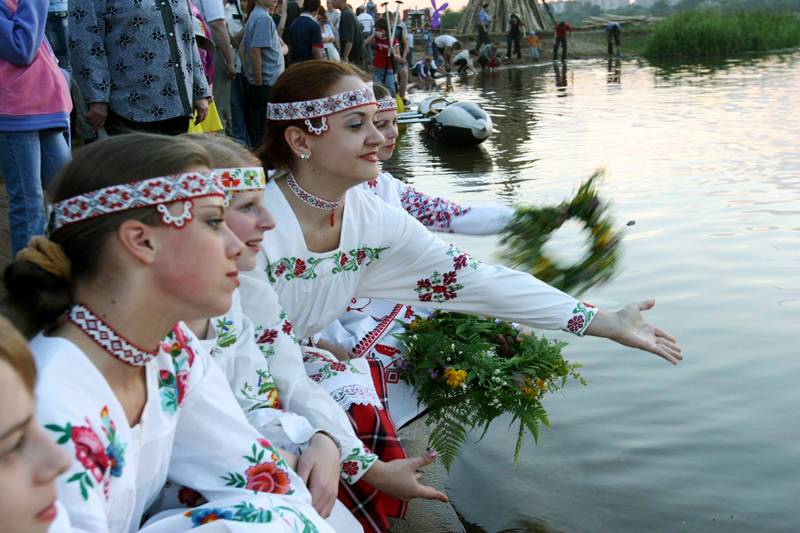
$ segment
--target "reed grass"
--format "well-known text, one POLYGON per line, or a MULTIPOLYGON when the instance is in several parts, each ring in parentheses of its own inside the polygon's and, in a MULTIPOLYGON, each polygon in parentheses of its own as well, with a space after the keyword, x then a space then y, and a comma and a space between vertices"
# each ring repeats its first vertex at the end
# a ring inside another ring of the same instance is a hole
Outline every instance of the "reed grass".
POLYGON ((657 24, 655 30, 644 51, 644 56, 649 59, 713 57, 726 56, 743 52, 756 52, 800 46, 800 16, 796 13, 784 11, 756 10, 729 11, 719 10, 691 10, 675 14, 657 24))

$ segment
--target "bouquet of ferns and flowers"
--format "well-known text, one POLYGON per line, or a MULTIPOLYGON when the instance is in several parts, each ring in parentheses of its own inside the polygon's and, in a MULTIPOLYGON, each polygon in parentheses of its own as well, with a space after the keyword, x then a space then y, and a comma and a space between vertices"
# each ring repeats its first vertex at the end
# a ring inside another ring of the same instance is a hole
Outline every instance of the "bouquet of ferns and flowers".
POLYGON ((404 379, 415 388, 419 401, 428 407, 427 425, 433 426, 428 444, 438 452, 445 467, 449 469, 470 431, 480 429, 483 437, 494 419, 508 412, 519 423, 514 458, 518 460, 525 433, 529 432, 538 443, 540 425, 550 427, 542 401, 545 395, 562 389, 570 377, 586 384, 577 371, 580 365, 567 362, 560 351, 566 344, 530 334, 522 334, 509 323, 465 314, 438 311, 427 318, 418 318, 406 325, 406 331, 398 335, 404 345, 406 362, 402 372, 404 379))

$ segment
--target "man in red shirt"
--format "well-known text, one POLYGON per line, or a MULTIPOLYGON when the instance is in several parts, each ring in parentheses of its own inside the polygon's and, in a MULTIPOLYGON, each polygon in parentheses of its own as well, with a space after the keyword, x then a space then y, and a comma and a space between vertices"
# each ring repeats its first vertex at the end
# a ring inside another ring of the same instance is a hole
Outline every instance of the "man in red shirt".
POLYGON ((374 49, 373 64, 373 80, 382 84, 388 89, 392 96, 396 96, 395 66, 399 64, 400 59, 399 54, 399 43, 396 37, 393 39, 391 55, 389 51, 389 29, 388 24, 385 18, 379 18, 375 23, 375 32, 363 42, 366 45, 373 45, 374 49))
POLYGON ((559 45, 562 49, 562 55, 561 57, 562 61, 566 61, 567 47, 567 42, 566 37, 569 32, 573 46, 574 46, 573 28, 564 21, 560 21, 555 28, 555 42, 553 52, 553 60, 556 62, 559 45))

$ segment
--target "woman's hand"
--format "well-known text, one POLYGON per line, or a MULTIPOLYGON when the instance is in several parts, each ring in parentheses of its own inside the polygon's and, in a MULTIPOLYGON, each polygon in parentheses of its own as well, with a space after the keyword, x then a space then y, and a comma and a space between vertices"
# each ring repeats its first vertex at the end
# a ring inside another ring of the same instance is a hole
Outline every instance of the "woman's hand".
POLYGON ((337 497, 340 472, 340 455, 338 447, 332 439, 323 433, 317 433, 312 437, 310 446, 302 453, 298 461, 296 471, 308 487, 312 497, 312 504, 316 511, 324 518, 330 516, 337 497))
POLYGON ((445 502, 449 500, 445 494, 432 487, 420 484, 418 480, 420 476, 419 469, 433 462, 436 457, 436 453, 428 453, 426 456, 394 460, 390 462, 376 461, 361 478, 379 490, 393 497, 406 501, 417 497, 445 502))
POLYGON ((589 335, 608 338, 626 346, 636 348, 656 354, 673 364, 677 364, 682 358, 682 351, 675 338, 663 331, 653 326, 644 319, 642 312, 654 308, 655 300, 647 300, 634 304, 630 304, 617 311, 611 312, 600 310, 585 332, 589 335))
POLYGON ((104 102, 94 102, 88 105, 88 110, 84 115, 85 120, 90 124, 95 131, 101 129, 104 125, 107 119, 108 113, 108 104, 104 102))

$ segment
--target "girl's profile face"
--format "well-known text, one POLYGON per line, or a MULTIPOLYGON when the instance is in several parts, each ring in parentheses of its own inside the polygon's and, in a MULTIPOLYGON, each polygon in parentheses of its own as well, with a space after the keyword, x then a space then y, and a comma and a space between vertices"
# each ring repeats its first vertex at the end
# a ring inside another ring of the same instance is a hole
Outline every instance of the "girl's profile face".
POLYGON ((0 361, 0 415, 0 516, 2 520, 2 530, 17 533, 45 533, 57 516, 55 478, 70 466, 70 457, 58 447, 37 422, 34 413, 34 400, 17 372, 6 361, 0 361))
MULTIPOLYGON (((236 262, 243 252, 244 246, 225 223, 226 211, 223 198, 218 196, 193 198, 193 219, 181 229, 161 225, 155 230, 158 241, 157 254, 154 265, 157 285, 164 296, 170 299, 169 306, 182 308, 180 314, 190 320, 220 315, 227 311, 230 306, 233 292, 239 284, 236 262)), ((182 208, 182 201, 168 206, 170 212, 178 213, 182 208)), ((208 169, 190 169, 194 172, 208 172, 208 169)))
MULTIPOLYGON (((378 153, 385 140, 374 124, 377 107, 376 103, 349 109, 327 116, 328 130, 318 137, 304 130, 311 156, 310 163, 313 170, 325 174, 327 178, 346 183, 350 187, 377 177, 379 170, 379 162, 378 153)), ((365 83, 354 75, 341 78, 330 90, 330 95, 365 88, 365 83)))
POLYGON ((380 149, 378 153, 378 157, 380 161, 388 161, 392 156, 396 146, 396 140, 399 134, 396 120, 397 114, 397 110, 389 110, 375 113, 375 126, 385 139, 385 143, 380 149))
POLYGON ((275 227, 275 220, 263 204, 264 191, 245 191, 235 193, 226 212, 226 223, 233 233, 245 246, 236 263, 238 270, 247 271, 255 269, 261 242, 265 231, 269 231, 275 227))

